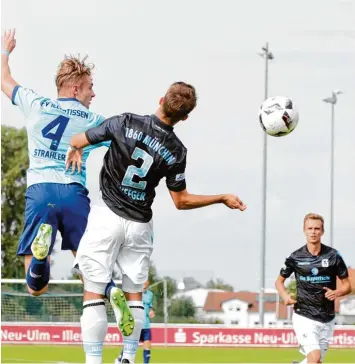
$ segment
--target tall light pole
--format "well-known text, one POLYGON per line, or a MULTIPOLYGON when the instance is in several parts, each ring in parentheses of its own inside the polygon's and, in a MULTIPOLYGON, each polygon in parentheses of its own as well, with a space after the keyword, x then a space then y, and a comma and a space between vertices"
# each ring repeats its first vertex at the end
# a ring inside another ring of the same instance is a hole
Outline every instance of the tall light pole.
POLYGON ((168 306, 167 287, 167 283, 166 279, 162 279, 162 280, 155 283, 149 286, 148 288, 152 288, 157 285, 161 283, 163 283, 163 304, 164 322, 164 346, 167 346, 168 338, 168 306))
POLYGON ((333 218, 334 214, 334 118, 335 106, 337 102, 337 95, 344 93, 340 90, 336 90, 332 92, 332 97, 324 98, 323 101, 331 104, 331 157, 330 170, 331 168, 330 175, 330 246, 333 247, 334 220, 333 218))
MULTIPOLYGON (((265 278, 265 257, 266 235, 266 203, 267 181, 267 137, 266 133, 263 133, 263 165, 262 188, 262 225, 261 248, 260 256, 261 266, 260 282, 259 305, 259 321, 261 326, 264 326, 264 300, 265 278)), ((267 41, 266 46, 262 47, 262 52, 258 54, 265 59, 265 88, 264 99, 268 99, 268 61, 274 59, 273 54, 269 50, 269 45, 267 41)))

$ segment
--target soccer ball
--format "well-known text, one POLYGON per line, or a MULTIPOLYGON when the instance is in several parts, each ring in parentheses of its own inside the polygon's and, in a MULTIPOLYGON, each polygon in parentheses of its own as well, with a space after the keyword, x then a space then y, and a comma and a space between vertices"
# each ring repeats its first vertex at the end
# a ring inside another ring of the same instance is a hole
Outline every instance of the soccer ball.
POLYGON ((292 100, 287 97, 281 96, 277 96, 275 97, 271 97, 265 100, 262 104, 259 111, 259 118, 260 124, 263 129, 267 134, 271 136, 278 137, 284 136, 292 132, 296 127, 298 123, 299 114, 295 105, 292 100))

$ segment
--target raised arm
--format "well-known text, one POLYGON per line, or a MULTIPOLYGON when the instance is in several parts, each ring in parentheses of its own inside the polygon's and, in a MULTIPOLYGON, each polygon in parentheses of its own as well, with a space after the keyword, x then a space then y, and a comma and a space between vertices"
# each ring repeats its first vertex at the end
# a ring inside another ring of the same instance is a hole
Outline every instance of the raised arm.
POLYGON ((232 194, 210 195, 202 195, 190 194, 185 188, 184 190, 177 192, 170 190, 170 194, 177 209, 182 210, 194 209, 203 207, 219 203, 223 203, 223 204, 232 209, 238 209, 242 211, 246 210, 246 205, 236 196, 232 194))
POLYGON ((187 156, 185 151, 178 162, 169 167, 166 178, 166 184, 175 206, 179 210, 186 210, 199 208, 221 203, 232 209, 237 209, 241 211, 245 210, 247 206, 236 196, 232 194, 206 195, 202 195, 192 194, 188 192, 186 187, 185 172, 187 156))
POLYGON ((14 89, 18 84, 12 77, 9 65, 9 56, 12 52, 16 46, 15 29, 5 31, 5 32, 2 38, 1 65, 1 90, 11 101, 14 89))

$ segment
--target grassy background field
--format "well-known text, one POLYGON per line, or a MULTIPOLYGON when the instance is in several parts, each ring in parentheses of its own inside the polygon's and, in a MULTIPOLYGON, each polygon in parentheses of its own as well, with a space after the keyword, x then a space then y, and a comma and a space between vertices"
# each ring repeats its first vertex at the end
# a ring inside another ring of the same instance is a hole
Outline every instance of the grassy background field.
MULTIPOLYGON (((152 356, 151 363, 260 363, 291 363, 295 360, 300 362, 303 358, 296 348, 285 349, 281 348, 212 348, 208 347, 202 348, 192 348, 188 347, 178 348, 172 348, 156 347, 152 349, 152 356)), ((85 357, 81 346, 64 346, 60 345, 54 346, 49 346, 32 345, 28 346, 20 345, 3 345, 1 349, 2 356, 1 363, 85 363, 85 357)), ((355 363, 355 349, 331 349, 328 352, 324 363, 355 363)), ((103 358, 105 363, 113 363, 121 347, 105 347, 103 358)), ((136 358, 136 363, 142 363, 142 349, 140 348, 136 358)))

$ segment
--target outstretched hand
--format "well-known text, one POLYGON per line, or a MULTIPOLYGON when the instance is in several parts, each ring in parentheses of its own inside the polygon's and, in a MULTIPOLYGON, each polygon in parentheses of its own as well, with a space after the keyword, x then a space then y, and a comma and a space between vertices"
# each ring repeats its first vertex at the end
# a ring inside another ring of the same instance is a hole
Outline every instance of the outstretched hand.
POLYGON ((240 211, 244 211, 247 207, 238 197, 232 194, 226 194, 228 195, 224 195, 222 201, 225 205, 231 209, 239 209, 240 211))
POLYGON ((9 54, 12 53, 12 52, 16 46, 15 31, 15 29, 5 30, 3 37, 2 35, 2 48, 3 52, 4 50, 9 52, 9 54))
POLYGON ((74 150, 70 148, 69 148, 66 155, 66 171, 71 168, 72 172, 70 173, 74 174, 77 167, 78 173, 81 173, 82 157, 83 150, 81 149, 74 150))

